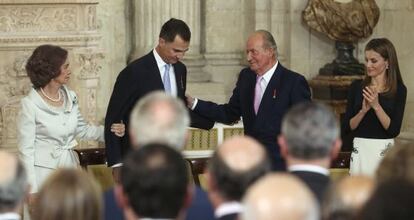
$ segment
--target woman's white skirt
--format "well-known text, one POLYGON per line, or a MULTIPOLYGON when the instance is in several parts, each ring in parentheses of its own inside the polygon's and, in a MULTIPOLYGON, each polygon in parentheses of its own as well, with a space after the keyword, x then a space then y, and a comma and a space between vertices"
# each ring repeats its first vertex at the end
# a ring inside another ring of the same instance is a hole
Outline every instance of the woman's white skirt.
POLYGON ((394 143, 394 139, 382 139, 360 138, 354 138, 353 143, 353 150, 351 155, 350 168, 350 175, 365 175, 373 177, 380 162, 384 156, 387 149, 391 147, 394 143))

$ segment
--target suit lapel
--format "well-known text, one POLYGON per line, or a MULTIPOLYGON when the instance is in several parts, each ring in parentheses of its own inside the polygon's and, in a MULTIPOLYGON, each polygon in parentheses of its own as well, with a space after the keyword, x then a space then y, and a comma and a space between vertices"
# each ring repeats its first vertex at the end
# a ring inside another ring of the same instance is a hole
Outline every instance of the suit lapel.
MULTIPOLYGON (((256 76, 256 72, 255 74, 252 70, 251 73, 249 77, 247 78, 246 83, 247 87, 246 92, 247 92, 244 96, 240 97, 247 100, 243 100, 243 103, 248 103, 249 108, 247 108, 248 110, 247 114, 251 116, 251 118, 256 118, 256 115, 254 111, 254 98, 255 92, 256 76)), ((244 91, 239 91, 242 92, 244 91)))
POLYGON ((185 89, 185 85, 184 83, 186 79, 184 77, 184 72, 183 67, 182 69, 180 65, 177 65, 180 63, 177 63, 173 65, 174 69, 175 78, 176 82, 177 94, 178 97, 184 97, 185 89))
POLYGON ((152 51, 148 54, 149 60, 148 58, 148 62, 146 62, 148 71, 147 77, 148 81, 148 85, 156 85, 156 88, 164 90, 164 86, 162 81, 160 71, 158 68, 158 66, 153 53, 152 51))

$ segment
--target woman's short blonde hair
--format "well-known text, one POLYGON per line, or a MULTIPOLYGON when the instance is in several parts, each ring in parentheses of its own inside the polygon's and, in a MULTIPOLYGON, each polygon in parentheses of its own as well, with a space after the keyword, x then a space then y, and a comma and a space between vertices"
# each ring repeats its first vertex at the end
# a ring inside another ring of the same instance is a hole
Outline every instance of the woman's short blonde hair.
POLYGON ((100 188, 96 181, 83 170, 77 169, 62 168, 53 173, 45 182, 40 189, 33 214, 34 220, 98 220, 102 219, 102 197, 100 188))

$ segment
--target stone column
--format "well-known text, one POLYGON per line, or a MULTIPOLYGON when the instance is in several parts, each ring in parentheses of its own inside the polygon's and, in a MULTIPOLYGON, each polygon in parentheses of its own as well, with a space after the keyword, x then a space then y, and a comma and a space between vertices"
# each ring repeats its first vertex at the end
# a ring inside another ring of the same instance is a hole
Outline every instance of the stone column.
MULTIPOLYGON (((72 72, 72 78, 69 86, 77 92, 82 112, 87 121, 96 121, 96 92, 99 81, 99 73, 100 67, 97 63, 103 55, 98 45, 100 38, 96 22, 96 8, 99 0, 0 0, 0 58, 0 104, 0 147, 9 151, 16 151, 17 143, 17 116, 20 109, 20 99, 27 94, 31 86, 25 70, 25 64, 28 57, 36 47, 42 44, 53 44, 61 46, 69 51, 69 56, 72 72)), ((83 143, 83 146, 92 144, 96 146, 96 142, 83 143)))
POLYGON ((134 38, 133 43, 134 46, 130 60, 136 59, 146 54, 157 45, 159 34, 162 24, 172 17, 184 20, 190 28, 192 35, 190 45, 190 49, 186 54, 183 61, 187 66, 188 72, 187 81, 205 81, 209 79, 208 74, 203 73, 202 68, 205 64, 204 58, 200 51, 201 51, 201 31, 200 0, 136 0, 133 5, 134 11, 133 38, 134 38))

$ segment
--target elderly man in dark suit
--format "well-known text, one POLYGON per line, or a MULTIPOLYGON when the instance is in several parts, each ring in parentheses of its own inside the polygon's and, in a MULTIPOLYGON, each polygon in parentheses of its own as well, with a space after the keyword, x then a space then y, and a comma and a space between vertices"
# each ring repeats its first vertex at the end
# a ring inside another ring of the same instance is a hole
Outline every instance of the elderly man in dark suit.
POLYGON ((324 194, 330 183, 329 173, 329 169, 331 161, 336 158, 340 150, 342 142, 339 136, 339 128, 337 120, 332 111, 327 107, 319 103, 308 102, 299 104, 293 107, 285 116, 282 123, 282 131, 278 139, 282 155, 286 160, 289 171, 304 181, 320 202, 324 194))
POLYGON ((277 136, 280 132, 280 125, 283 116, 288 109, 295 104, 306 100, 310 100, 310 90, 306 80, 303 76, 287 69, 278 61, 276 43, 272 35, 268 31, 260 30, 253 33, 248 39, 246 47, 247 58, 250 67, 243 69, 240 73, 236 86, 228 103, 221 105, 211 102, 195 99, 189 96, 187 97, 189 105, 193 111, 210 119, 227 124, 233 123, 242 117, 245 134, 253 137, 266 146, 273 163, 273 169, 278 170, 284 170, 285 166, 284 162, 280 155, 278 146, 276 140, 277 136))
MULTIPOLYGON (((190 28, 181 20, 172 18, 161 27, 158 44, 155 49, 146 55, 130 63, 118 76, 109 103, 105 120, 105 133, 106 153, 109 166, 116 167, 120 166, 121 159, 130 149, 130 139, 127 131, 124 137, 120 138, 114 135, 111 131, 111 125, 115 122, 124 122, 128 130, 130 112, 136 102, 148 93, 155 90, 163 90, 167 93, 179 98, 185 102, 186 80, 187 69, 185 65, 180 61, 188 50, 191 36, 190 28)), ((210 129, 214 124, 214 122, 199 116, 191 111, 191 126, 206 129, 210 129)), ((114 179, 118 181, 117 174, 119 169, 114 169, 114 179)))

